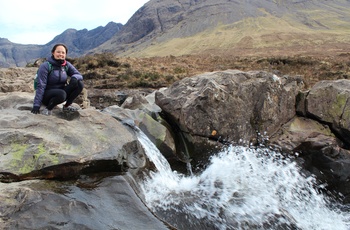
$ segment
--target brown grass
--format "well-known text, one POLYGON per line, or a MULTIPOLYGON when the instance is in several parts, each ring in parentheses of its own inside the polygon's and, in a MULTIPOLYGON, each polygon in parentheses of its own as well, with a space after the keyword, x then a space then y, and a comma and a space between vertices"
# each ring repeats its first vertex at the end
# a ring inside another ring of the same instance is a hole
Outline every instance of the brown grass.
POLYGON ((316 55, 312 56, 300 55, 289 56, 271 55, 267 57, 259 56, 210 55, 193 55, 156 57, 144 58, 118 57, 111 54, 99 54, 78 58, 71 60, 82 73, 84 76, 86 88, 108 89, 135 88, 158 88, 168 86, 178 80, 206 72, 218 71, 230 69, 236 69, 244 71, 259 70, 273 72, 280 76, 285 75, 299 75, 303 77, 307 86, 310 87, 320 80, 350 79, 350 53, 343 53, 332 56, 316 55))

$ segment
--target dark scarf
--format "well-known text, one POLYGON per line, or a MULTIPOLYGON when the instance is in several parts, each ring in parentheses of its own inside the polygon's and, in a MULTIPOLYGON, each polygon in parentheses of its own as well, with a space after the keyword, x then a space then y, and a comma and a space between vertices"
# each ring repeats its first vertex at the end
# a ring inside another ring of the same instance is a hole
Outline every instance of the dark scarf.
POLYGON ((56 59, 55 59, 53 55, 51 56, 53 60, 54 60, 59 64, 62 66, 65 66, 67 64, 66 60, 56 59))

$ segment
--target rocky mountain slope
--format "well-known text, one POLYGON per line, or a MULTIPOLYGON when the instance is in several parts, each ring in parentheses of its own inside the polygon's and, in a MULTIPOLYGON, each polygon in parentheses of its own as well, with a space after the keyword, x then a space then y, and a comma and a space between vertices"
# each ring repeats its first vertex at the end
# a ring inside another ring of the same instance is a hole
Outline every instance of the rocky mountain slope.
MULTIPOLYGON (((37 57, 42 57, 42 53, 44 49, 44 46, 36 45, 25 45, 13 43, 8 40, 9 39, 4 38, 0 38, 0 67, 4 67, 23 66, 37 57)), ((46 51, 44 52, 47 52, 48 47, 46 47, 46 51)))
POLYGON ((68 29, 61 34, 57 36, 51 41, 44 45, 23 45, 10 42, 8 39, 0 38, 0 67, 5 67, 24 66, 28 63, 30 63, 39 58, 46 57, 50 55, 50 51, 52 47, 55 43, 65 43, 69 48, 69 57, 77 57, 107 41, 121 29, 123 25, 119 23, 111 22, 105 26, 101 26, 96 28, 92 30, 82 29, 84 30, 68 29))
POLYGON ((175 1, 167 0, 161 1, 151 0, 136 12, 118 34, 95 50, 95 52, 104 52, 111 51, 116 52, 120 55, 137 56, 158 56, 196 54, 200 53, 223 54, 236 54, 240 55, 255 54, 269 55, 267 54, 313 53, 317 54, 325 50, 333 52, 341 52, 349 48, 350 36, 350 2, 345 0, 330 1, 326 0, 295 0, 291 1, 269 0, 253 0, 245 1, 223 0, 181 0, 175 1))

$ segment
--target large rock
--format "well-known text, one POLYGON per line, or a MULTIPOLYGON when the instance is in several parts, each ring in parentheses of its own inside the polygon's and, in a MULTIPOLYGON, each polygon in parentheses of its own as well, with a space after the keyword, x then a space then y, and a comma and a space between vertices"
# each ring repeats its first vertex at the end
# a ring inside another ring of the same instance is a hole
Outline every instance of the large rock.
POLYGON ((35 115, 30 112, 34 97, 33 93, 18 92, 14 93, 0 93, 0 197, 1 201, 0 210, 0 229, 71 229, 75 228, 82 229, 143 229, 147 228, 156 229, 170 229, 167 225, 155 217, 144 205, 135 192, 139 192, 138 181, 142 171, 151 168, 144 151, 133 130, 108 114, 92 109, 86 109, 71 113, 63 113, 61 108, 54 108, 52 117, 39 114, 35 115))
POLYGON ((313 124, 318 123, 318 130, 305 125, 297 127, 294 132, 287 128, 279 138, 279 145, 286 147, 286 140, 297 139, 300 141, 294 143, 291 149, 300 153, 304 160, 303 167, 307 169, 328 184, 328 189, 333 189, 342 194, 344 194, 346 203, 350 202, 350 195, 349 197, 350 185, 349 181, 350 175, 350 153, 349 149, 350 143, 350 106, 349 102, 350 94, 350 80, 336 80, 332 81, 321 81, 315 84, 310 90, 301 92, 298 96, 297 104, 296 108, 298 113, 313 120, 313 124), (287 136, 290 138, 282 138, 287 136))
POLYGON ((348 145, 350 145, 350 81, 343 79, 342 80, 330 81, 321 81, 316 84, 310 90, 306 97, 305 105, 307 116, 312 117, 323 123, 329 124, 332 128, 341 138, 348 145))
POLYGON ((280 148, 283 152, 292 153, 296 152, 300 152, 305 143, 312 143, 314 148, 306 149, 302 152, 309 151, 319 151, 324 148, 328 147, 329 148, 333 147, 336 148, 338 147, 338 143, 336 138, 329 128, 329 127, 318 122, 314 120, 301 117, 294 117, 292 120, 282 126, 280 130, 271 137, 270 138, 270 143, 280 148))
POLYGON ((150 212, 137 196, 123 176, 111 175, 109 177, 103 178, 97 176, 82 178, 76 181, 61 182, 52 180, 36 180, 5 184, 0 182, 0 229, 14 230, 19 229, 112 229, 146 229, 163 230, 170 229, 150 212))
POLYGON ((279 77, 271 73, 255 71, 253 72, 244 72, 236 70, 228 70, 226 71, 207 73, 184 79, 175 83, 167 89, 156 93, 156 104, 160 106, 168 119, 172 123, 180 128, 194 148, 193 154, 206 152, 203 148, 217 145, 217 141, 225 143, 256 144, 259 142, 263 135, 269 136, 276 132, 282 125, 286 123, 295 116, 295 108, 296 94, 304 87, 303 83, 300 78, 284 77, 279 77))
POLYGON ((13 180, 21 180, 31 178, 65 178, 79 175, 85 172, 98 171, 122 171, 127 168, 142 168, 147 164, 144 152, 132 131, 112 117, 92 109, 80 110, 76 113, 69 116, 57 108, 53 110, 53 116, 35 115, 30 112, 34 94, 26 93, 0 94, 0 127, 0 174, 4 179, 13 180))

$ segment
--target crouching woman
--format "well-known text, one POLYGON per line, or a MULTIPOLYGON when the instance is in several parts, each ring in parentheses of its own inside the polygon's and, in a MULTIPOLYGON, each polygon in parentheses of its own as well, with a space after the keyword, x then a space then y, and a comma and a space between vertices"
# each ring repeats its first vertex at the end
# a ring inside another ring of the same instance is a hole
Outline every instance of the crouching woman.
POLYGON ((42 104, 46 106, 41 113, 45 115, 51 115, 52 110, 55 106, 64 102, 63 111, 75 111, 78 109, 72 106, 73 102, 82 91, 84 86, 83 82, 83 78, 80 73, 70 62, 66 61, 66 57, 68 50, 64 44, 56 44, 51 51, 52 54, 47 61, 41 64, 38 70, 37 77, 37 83, 33 106, 31 112, 35 114, 40 113, 40 108, 42 104), (68 78, 70 79, 68 84, 68 78))

